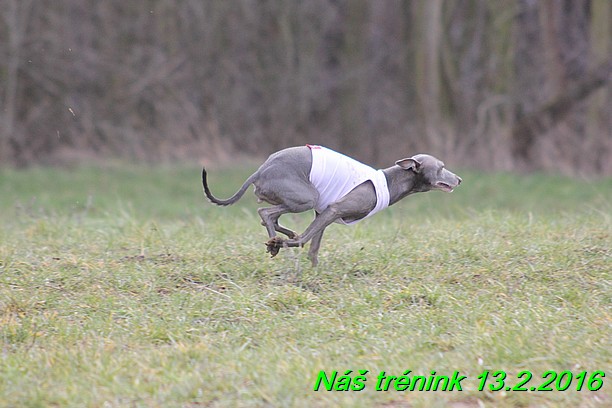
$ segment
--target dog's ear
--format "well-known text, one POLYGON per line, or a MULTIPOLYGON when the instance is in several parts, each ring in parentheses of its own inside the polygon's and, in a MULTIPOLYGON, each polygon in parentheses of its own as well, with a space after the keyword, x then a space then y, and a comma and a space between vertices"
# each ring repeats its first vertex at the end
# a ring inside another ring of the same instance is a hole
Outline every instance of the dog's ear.
POLYGON ((407 170, 413 170, 417 174, 420 170, 421 166, 421 162, 418 161, 414 158, 405 158, 395 162, 395 164, 401 167, 402 169, 407 170))

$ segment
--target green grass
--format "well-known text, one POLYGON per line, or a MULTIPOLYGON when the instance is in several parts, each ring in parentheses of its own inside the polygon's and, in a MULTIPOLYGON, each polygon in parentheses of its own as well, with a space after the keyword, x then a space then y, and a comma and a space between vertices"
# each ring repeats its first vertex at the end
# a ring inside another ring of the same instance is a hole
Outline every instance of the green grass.
MULTIPOLYGON (((582 181, 543 175, 525 176, 460 172, 465 182, 452 195, 434 192, 412 196, 375 217, 352 227, 332 226, 325 232, 318 269, 311 268, 302 249, 283 250, 274 260, 265 256, 265 232, 255 212, 256 203, 251 193, 236 206, 218 209, 203 201, 198 167, 110 167, 102 168, 0 170, 0 406, 175 407, 294 406, 464 407, 609 406, 612 400, 610 306, 612 180, 582 181), (545 371, 606 371, 602 390, 577 392, 575 379, 567 391, 505 392, 477 391, 477 376, 485 370, 507 372, 507 385, 515 386, 519 372, 529 370, 534 376, 527 386, 540 386, 545 371), (468 377, 461 392, 374 392, 379 371, 399 376, 408 369, 416 375, 460 373, 468 377), (319 372, 369 370, 365 391, 355 392, 312 391, 319 372)), ((248 169, 228 171, 211 170, 211 187, 218 196, 230 196, 248 175, 248 169)), ((312 215, 288 215, 283 219, 287 225, 303 231, 312 215)))

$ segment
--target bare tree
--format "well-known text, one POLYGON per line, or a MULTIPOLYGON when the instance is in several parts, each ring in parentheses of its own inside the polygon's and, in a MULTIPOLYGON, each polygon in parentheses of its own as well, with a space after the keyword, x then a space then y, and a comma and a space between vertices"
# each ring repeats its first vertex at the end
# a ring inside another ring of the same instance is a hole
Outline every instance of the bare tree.
POLYGON ((3 125, 2 129, 3 133, 0 136, 0 159, 10 150, 19 150, 20 146, 11 137, 15 131, 17 116, 18 100, 18 74, 19 70, 23 64, 22 48, 26 38, 26 31, 30 20, 30 16, 32 8, 32 0, 6 0, 1 6, 3 19, 6 26, 5 34, 8 39, 8 47, 4 52, 4 60, 6 61, 5 74, 5 85, 3 90, 2 101, 3 108, 1 114, 3 125))
POLYGON ((426 151, 466 165, 485 168, 562 170, 569 173, 612 174, 611 154, 612 98, 609 61, 612 54, 612 2, 607 0, 543 1, 470 0, 442 1, 393 0, 372 2, 365 0, 257 1, 253 0, 201 1, 148 0, 144 2, 68 0, 35 3, 31 0, 0 0, 0 49, 0 161, 20 165, 61 162, 72 158, 117 156, 152 161, 207 157, 219 159, 239 151, 259 156, 295 143, 323 143, 374 163, 393 161, 398 152, 426 151))

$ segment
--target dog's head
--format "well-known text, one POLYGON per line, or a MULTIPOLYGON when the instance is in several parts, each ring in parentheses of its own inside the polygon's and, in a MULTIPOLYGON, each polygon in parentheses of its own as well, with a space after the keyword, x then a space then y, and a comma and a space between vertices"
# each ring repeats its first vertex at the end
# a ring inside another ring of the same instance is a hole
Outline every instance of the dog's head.
POLYGON ((412 157, 399 160, 395 164, 405 170, 415 172, 417 182, 415 186, 415 191, 424 192, 434 189, 438 189, 449 193, 461 183, 462 179, 458 176, 447 169, 442 161, 430 155, 424 154, 419 154, 412 157))

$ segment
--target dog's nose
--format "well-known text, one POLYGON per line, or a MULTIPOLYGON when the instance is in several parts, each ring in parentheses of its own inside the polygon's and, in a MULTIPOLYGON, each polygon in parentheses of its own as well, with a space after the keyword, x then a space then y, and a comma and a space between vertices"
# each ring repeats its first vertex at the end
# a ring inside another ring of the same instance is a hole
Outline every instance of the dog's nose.
POLYGON ((457 185, 461 184, 462 180, 461 177, 457 176, 458 181, 457 185))

